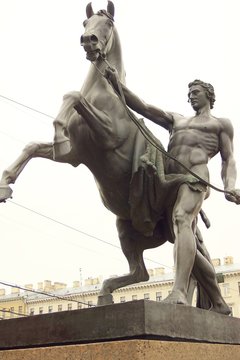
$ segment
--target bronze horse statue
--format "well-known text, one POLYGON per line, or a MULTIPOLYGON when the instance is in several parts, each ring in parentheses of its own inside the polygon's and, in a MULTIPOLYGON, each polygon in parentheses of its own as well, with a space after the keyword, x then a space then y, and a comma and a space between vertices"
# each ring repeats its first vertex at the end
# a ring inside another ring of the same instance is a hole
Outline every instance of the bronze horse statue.
MULTIPOLYGON (((12 191, 8 184, 14 183, 19 175, 31 158, 39 157, 70 164, 76 167, 81 164, 87 166, 94 176, 104 205, 117 217, 116 223, 122 250, 129 263, 129 274, 105 280, 99 295, 99 304, 107 304, 112 302, 112 292, 117 289, 135 283, 148 280, 149 276, 144 263, 143 254, 144 249, 154 248, 161 245, 167 241, 175 242, 171 228, 171 210, 179 184, 185 181, 191 181, 190 176, 177 176, 173 177, 164 174, 164 156, 152 146, 132 120, 127 109, 108 81, 103 75, 106 68, 109 64, 117 70, 121 82, 125 83, 125 72, 122 59, 121 46, 118 34, 114 22, 114 4, 109 0, 107 10, 101 10, 94 14, 91 3, 86 7, 87 19, 84 23, 85 31, 81 38, 81 43, 86 53, 86 57, 91 63, 89 72, 80 92, 73 92, 64 96, 62 107, 54 122, 55 132, 54 141, 47 143, 31 143, 25 147, 22 153, 12 165, 4 171, 0 183, 0 201, 4 201, 11 196, 12 191)), ((198 243, 198 249, 193 273, 200 284, 204 287, 204 276, 201 272, 201 255, 208 256, 201 240, 199 230, 196 236, 198 243)), ((138 123, 149 133, 142 120, 138 123)), ((161 143, 156 139, 157 146, 162 147, 161 143)))

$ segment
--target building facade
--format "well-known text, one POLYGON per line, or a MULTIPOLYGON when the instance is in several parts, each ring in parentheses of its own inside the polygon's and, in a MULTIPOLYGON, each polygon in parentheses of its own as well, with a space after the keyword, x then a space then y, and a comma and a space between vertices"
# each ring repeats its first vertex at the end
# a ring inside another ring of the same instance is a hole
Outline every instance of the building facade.
MULTIPOLYGON (((97 304, 97 299, 102 283, 102 278, 89 278, 82 284, 78 281, 74 281, 72 286, 70 287, 63 283, 47 281, 38 283, 36 290, 32 285, 25 285, 25 290, 23 291, 13 286, 9 295, 4 289, 0 289, 0 319, 6 319, 23 316, 30 316, 61 311, 67 311, 94 306, 97 304)), ((148 269, 150 277, 149 281, 131 285, 117 290, 113 293, 114 303, 134 301, 141 299, 160 301, 167 297, 173 286, 174 273, 165 273, 164 268, 148 269)), ((223 265, 219 259, 214 259, 213 261, 219 282, 221 292, 226 302, 232 309, 233 316, 240 317, 240 263, 235 264, 232 257, 230 256, 224 258, 223 265)))

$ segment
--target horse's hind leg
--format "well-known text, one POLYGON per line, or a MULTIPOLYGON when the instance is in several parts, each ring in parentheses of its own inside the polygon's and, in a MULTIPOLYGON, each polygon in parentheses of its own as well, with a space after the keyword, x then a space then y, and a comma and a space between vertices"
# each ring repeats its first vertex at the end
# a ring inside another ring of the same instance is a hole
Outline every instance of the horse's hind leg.
POLYGON ((130 221, 127 220, 117 219, 117 227, 122 250, 128 261, 129 265, 129 273, 125 275, 108 279, 104 281, 98 299, 98 305, 105 305, 109 304, 113 302, 113 298, 111 294, 114 290, 131 284, 136 283, 143 281, 147 281, 149 279, 149 275, 146 269, 143 258, 143 252, 146 248, 144 245, 146 238, 135 231, 132 226, 130 221))
POLYGON ((14 163, 9 166, 3 173, 0 182, 0 202, 4 201, 12 195, 12 190, 8 184, 14 183, 24 168, 31 159, 35 157, 40 157, 49 159, 53 160, 53 145, 50 141, 49 143, 31 143, 26 146, 23 150, 20 156, 16 159, 14 163))

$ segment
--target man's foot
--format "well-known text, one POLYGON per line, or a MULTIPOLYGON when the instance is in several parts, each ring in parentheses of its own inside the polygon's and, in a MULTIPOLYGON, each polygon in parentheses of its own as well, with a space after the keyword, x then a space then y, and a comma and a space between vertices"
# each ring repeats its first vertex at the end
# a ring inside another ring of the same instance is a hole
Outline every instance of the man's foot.
POLYGON ((189 305, 188 300, 187 302, 187 297, 179 290, 174 290, 161 302, 165 303, 176 304, 189 305))
POLYGON ((0 202, 4 202, 9 198, 11 198, 12 192, 12 190, 9 185, 0 185, 0 202))
POLYGON ((215 305, 210 308, 210 311, 216 312, 224 315, 231 315, 232 313, 232 311, 229 306, 225 303, 220 303, 215 305))

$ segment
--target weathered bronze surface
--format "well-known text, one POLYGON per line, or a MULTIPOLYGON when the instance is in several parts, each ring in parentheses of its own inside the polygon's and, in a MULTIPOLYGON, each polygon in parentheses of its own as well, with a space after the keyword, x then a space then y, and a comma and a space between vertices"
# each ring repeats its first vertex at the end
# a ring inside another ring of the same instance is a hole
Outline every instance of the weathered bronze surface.
POLYGON ((8 184, 14 183, 28 162, 36 156, 76 166, 83 164, 88 167, 94 176, 104 205, 116 215, 118 232, 123 252, 128 261, 130 270, 127 275, 111 278, 104 282, 99 298, 99 304, 108 304, 112 302, 111 293, 118 288, 134 283, 147 280, 149 277, 143 259, 143 250, 160 246, 167 241, 175 243, 175 254, 176 276, 173 292, 165 301, 177 304, 187 304, 187 292, 192 274, 197 280, 199 285, 207 295, 209 302, 199 300, 199 306, 229 315, 229 308, 222 299, 213 268, 196 224, 201 205, 208 192, 208 187, 172 159, 162 154, 156 147, 163 149, 162 145, 149 131, 142 120, 137 120, 139 127, 132 121, 132 116, 116 92, 123 93, 129 106, 143 115, 169 130, 171 134, 168 150, 171 155, 206 181, 208 180, 207 160, 220 151, 223 161, 223 181, 226 190, 231 190, 231 194, 225 196, 231 201, 239 202, 239 193, 234 190, 236 177, 232 149, 233 128, 227 119, 216 119, 209 113, 212 104, 206 84, 197 82, 189 84, 189 100, 196 113, 192 118, 186 118, 174 113, 167 113, 143 102, 125 87, 125 71, 123 65, 120 41, 114 22, 114 4, 109 0, 107 11, 102 10, 94 14, 91 4, 87 6, 87 19, 84 23, 85 31, 81 38, 81 43, 91 64, 89 72, 80 92, 72 92, 64 96, 62 107, 54 122, 55 130, 54 142, 48 143, 32 143, 26 146, 19 158, 3 173, 0 183, 0 201, 4 201, 11 196, 12 191, 8 184), (153 139, 154 144, 145 139, 146 134, 153 139))

